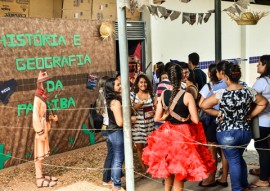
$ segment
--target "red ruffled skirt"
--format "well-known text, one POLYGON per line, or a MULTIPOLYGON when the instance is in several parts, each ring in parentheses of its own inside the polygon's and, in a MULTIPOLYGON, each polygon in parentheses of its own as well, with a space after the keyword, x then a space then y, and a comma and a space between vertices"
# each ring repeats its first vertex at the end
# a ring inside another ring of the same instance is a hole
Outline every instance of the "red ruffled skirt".
POLYGON ((212 158, 211 154, 206 146, 202 145, 201 143, 205 144, 206 140, 203 128, 201 123, 197 124, 181 124, 177 125, 167 122, 162 125, 156 130, 148 136, 148 145, 143 151, 142 158, 145 164, 150 168, 146 171, 156 178, 168 178, 172 174, 176 175, 176 179, 180 181, 185 179, 191 181, 199 181, 207 178, 210 173, 214 172, 216 168, 214 159, 212 158))

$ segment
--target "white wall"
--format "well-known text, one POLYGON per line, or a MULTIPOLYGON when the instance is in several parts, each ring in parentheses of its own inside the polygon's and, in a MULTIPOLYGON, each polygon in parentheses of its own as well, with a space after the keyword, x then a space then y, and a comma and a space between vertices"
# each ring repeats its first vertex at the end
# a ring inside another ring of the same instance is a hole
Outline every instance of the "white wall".
MULTIPOLYGON (((202 61, 210 61, 215 59, 215 47, 214 14, 212 15, 207 23, 190 25, 187 23, 182 24, 182 13, 179 18, 173 21, 169 19, 165 20, 162 18, 156 18, 152 15, 145 20, 148 26, 148 43, 150 43, 148 55, 153 64, 159 61, 167 62, 171 59, 176 59, 187 62, 188 54, 192 52, 198 52, 202 61)), ((270 16, 265 17, 260 20, 256 26, 238 26, 226 13, 222 11, 222 59, 239 58, 248 58, 254 56, 260 56, 264 54, 270 54, 270 16)), ((168 9, 184 12, 197 13, 205 13, 209 10, 214 9, 214 4, 215 0, 192 0, 188 3, 182 3, 178 0, 168 0, 160 6, 162 6, 168 9)), ((256 64, 250 64, 248 62, 242 62, 243 80, 252 85, 257 77, 256 68, 256 64)), ((270 11, 270 6, 255 5, 251 5, 251 11, 270 11)), ((233 2, 222 2, 222 10, 232 5, 233 2)), ((144 15, 149 14, 148 10, 144 10, 144 15)))

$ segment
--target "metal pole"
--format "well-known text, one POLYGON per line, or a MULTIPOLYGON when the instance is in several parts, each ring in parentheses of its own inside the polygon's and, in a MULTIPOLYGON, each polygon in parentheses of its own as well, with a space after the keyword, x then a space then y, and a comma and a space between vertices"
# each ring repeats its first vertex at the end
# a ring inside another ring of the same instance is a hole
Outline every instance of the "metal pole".
POLYGON ((120 5, 120 0, 117 0, 117 5, 118 27, 119 50, 120 64, 121 77, 122 93, 122 103, 123 119, 124 141, 125 156, 126 178, 126 187, 127 191, 135 191, 134 180, 134 176, 133 155, 132 144, 131 125, 131 121, 130 100, 129 81, 128 58, 128 49, 126 29, 126 21, 125 8, 121 8, 120 5))
POLYGON ((215 59, 216 63, 220 62, 222 59, 222 47, 221 42, 222 44, 221 37, 222 39, 221 32, 221 0, 215 0, 215 59))

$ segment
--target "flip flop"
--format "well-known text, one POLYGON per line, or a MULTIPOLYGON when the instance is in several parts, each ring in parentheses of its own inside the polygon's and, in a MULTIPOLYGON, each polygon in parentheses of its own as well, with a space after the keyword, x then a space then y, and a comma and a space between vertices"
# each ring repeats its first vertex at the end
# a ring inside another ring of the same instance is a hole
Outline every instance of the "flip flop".
POLYGON ((255 183, 251 183, 249 186, 249 188, 269 188, 269 184, 268 186, 262 186, 258 185, 255 183))

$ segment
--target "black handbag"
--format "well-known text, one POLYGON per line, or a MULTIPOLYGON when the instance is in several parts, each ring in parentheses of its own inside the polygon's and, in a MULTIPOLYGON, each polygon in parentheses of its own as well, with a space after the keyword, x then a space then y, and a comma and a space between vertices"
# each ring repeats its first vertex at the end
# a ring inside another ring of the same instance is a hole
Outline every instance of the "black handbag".
POLYGON ((259 119, 257 115, 256 117, 255 117, 252 119, 250 124, 252 132, 252 137, 253 139, 257 139, 260 138, 260 132, 259 123, 259 119))

